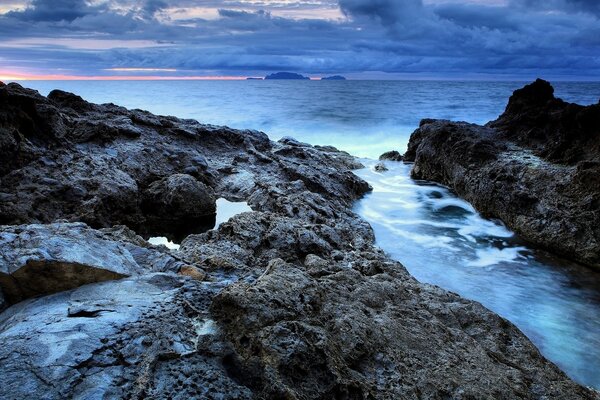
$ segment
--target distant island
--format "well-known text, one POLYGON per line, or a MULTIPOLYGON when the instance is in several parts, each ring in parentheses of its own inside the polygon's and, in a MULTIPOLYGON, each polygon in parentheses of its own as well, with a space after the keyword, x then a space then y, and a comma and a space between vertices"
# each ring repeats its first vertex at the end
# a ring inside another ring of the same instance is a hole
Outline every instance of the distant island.
POLYGON ((263 78, 261 77, 247 77, 246 80, 263 80, 263 78))
POLYGON ((286 72, 278 72, 266 76, 264 79, 267 80, 310 80, 310 78, 296 73, 286 72))
POLYGON ((333 75, 335 76, 323 77, 322 76, 321 80, 347 80, 344 76, 338 75, 333 75))

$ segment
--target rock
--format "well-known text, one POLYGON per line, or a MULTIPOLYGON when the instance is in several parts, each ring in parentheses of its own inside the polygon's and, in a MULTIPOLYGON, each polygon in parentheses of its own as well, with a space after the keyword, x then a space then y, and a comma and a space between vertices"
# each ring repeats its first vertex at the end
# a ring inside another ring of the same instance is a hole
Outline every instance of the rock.
POLYGON ((268 80, 308 80, 311 78, 300 75, 300 74, 295 73, 287 72, 278 72, 271 74, 268 75, 263 79, 268 80))
POLYGON ((403 161, 403 158, 401 154, 397 151, 393 150, 393 151, 386 152, 380 155, 379 160, 384 161, 382 160, 395 161, 403 161))
POLYGON ((0 287, 0 313, 9 306, 4 296, 2 289, 0 287))
MULTIPOLYGON (((0 398, 215 398, 224 399, 285 398, 520 398, 593 399, 595 394, 573 382, 542 356, 516 327, 479 305, 438 288, 419 283, 375 245, 372 227, 352 211, 354 201, 371 188, 350 171, 361 166, 353 157, 330 146, 312 146, 289 139, 274 143, 263 132, 235 130, 108 105, 94 105, 69 94, 55 93, 50 100, 13 84, 0 88, 1 115, 0 176, 0 223, 41 223, 29 237, 16 226, 1 227, 8 235, 0 246, 6 265, 14 265, 19 254, 54 243, 69 243, 39 259, 73 259, 74 254, 98 255, 98 264, 86 261, 85 268, 122 266, 118 280, 81 282, 60 274, 50 275, 64 291, 14 303, 0 314, 0 398), (248 202, 253 211, 238 214, 214 229, 199 228, 183 240, 178 251, 150 245, 141 237, 172 229, 187 216, 199 217, 214 208, 210 196, 248 202), (81 224, 51 223, 59 219, 90 222, 91 228, 81 224), (194 166, 193 177, 183 171, 194 166)), ((580 166, 581 182, 594 180, 595 163, 580 166)), ((470 146, 473 161, 491 151, 470 146)), ((37 275, 25 283, 40 286, 49 279, 37 275)), ((522 203, 533 201, 524 193, 522 203)))
POLYGON ((57 223, 46 225, 24 225, 11 227, 5 226, 0 231, 0 287, 4 293, 8 302, 15 303, 29 297, 63 291, 91 283, 124 278, 151 272, 178 268, 181 263, 169 256, 154 250, 142 248, 131 243, 116 240, 81 223, 57 223))
POLYGON ((184 174, 175 174, 151 184, 144 192, 141 209, 146 217, 146 222, 149 226, 148 230, 156 234, 172 235, 178 241, 194 231, 211 229, 214 225, 216 213, 216 202, 211 189, 191 176, 184 174))
POLYGON ((386 163, 380 162, 373 167, 373 169, 377 172, 383 172, 388 171, 388 169, 385 164, 386 163))
POLYGON ((600 105, 584 106, 566 103, 554 97, 552 88, 549 83, 539 80, 514 92, 503 115, 486 126, 438 120, 423 120, 420 127, 411 136, 405 159, 415 162, 412 172, 413 178, 431 180, 449 186, 486 216, 501 219, 513 230, 532 244, 593 267, 600 267, 600 188, 600 129, 600 105))
POLYGON ((397 279, 390 264, 379 274, 367 277, 352 269, 346 269, 317 278, 282 260, 274 260, 267 271, 256 282, 233 284, 218 294, 212 305, 212 310, 224 334, 235 348, 236 372, 242 383, 252 388, 257 398, 429 398, 491 398, 518 392, 521 398, 566 398, 572 397, 592 398, 592 394, 568 382, 554 366, 546 363, 538 352, 512 324, 484 310, 481 306, 435 288, 397 279), (510 343, 510 348, 497 346, 499 338, 510 343), (545 379, 552 379, 553 385, 547 385, 545 379))
POLYGON ((177 275, 152 274, 144 276, 88 285, 69 291, 27 301, 14 306, 0 315, 0 376, 5 379, 0 387, 0 399, 21 399, 25 398, 48 399, 198 398, 253 399, 251 390, 237 382, 236 378, 229 373, 228 355, 231 351, 218 335, 218 329, 207 312, 201 311, 215 294, 216 288, 177 275))
POLYGON ((208 275, 198 268, 193 266, 189 266, 188 265, 181 267, 181 268, 179 272, 180 275, 187 276, 191 278, 200 281, 205 281, 208 275))

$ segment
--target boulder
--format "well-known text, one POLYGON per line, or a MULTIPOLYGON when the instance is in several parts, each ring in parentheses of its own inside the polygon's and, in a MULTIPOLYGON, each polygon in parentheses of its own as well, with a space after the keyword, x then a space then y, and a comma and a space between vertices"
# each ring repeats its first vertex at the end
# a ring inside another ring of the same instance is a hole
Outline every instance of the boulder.
POLYGON ((144 248, 136 245, 112 238, 81 223, 55 223, 46 225, 37 224, 33 225, 7 226, 0 228, 0 287, 4 293, 8 302, 14 303, 30 297, 63 291, 91 283, 124 278, 162 270, 176 270, 182 263, 156 250, 144 248))
POLYGON ((214 227, 216 212, 216 202, 211 189, 191 176, 184 174, 175 174, 151 184, 143 193, 142 209, 150 230, 158 235, 162 234, 166 235, 173 234, 176 240, 180 240, 192 232, 199 232, 214 227))

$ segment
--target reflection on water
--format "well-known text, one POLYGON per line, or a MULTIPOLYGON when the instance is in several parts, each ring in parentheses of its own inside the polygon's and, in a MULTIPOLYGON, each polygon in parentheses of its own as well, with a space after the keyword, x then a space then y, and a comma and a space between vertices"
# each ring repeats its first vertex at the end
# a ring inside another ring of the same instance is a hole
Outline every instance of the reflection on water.
MULTIPOLYGON (((216 221, 213 229, 217 229, 222 223, 226 222, 234 216, 241 213, 252 211, 246 202, 233 202, 229 201, 224 198, 219 198, 216 202, 216 221)), ((148 242, 154 245, 163 245, 172 250, 179 250, 180 245, 170 240, 166 237, 152 237, 147 240, 148 242)), ((195 233, 201 233, 200 231, 195 233)))
MULTIPOLYGON (((355 172, 373 186, 374 190, 357 204, 356 211, 371 223, 375 231, 378 244, 394 258, 402 262, 413 276, 421 281, 437 285, 479 302, 516 324, 536 345, 545 356, 557 364, 570 376, 579 382, 600 389, 600 274, 576 264, 557 259, 544 252, 531 249, 515 236, 499 222, 484 219, 466 202, 458 198, 444 187, 409 179, 410 165, 386 161, 389 172, 379 173, 367 168, 355 172)), ((364 165, 373 166, 375 162, 365 159, 364 165)))

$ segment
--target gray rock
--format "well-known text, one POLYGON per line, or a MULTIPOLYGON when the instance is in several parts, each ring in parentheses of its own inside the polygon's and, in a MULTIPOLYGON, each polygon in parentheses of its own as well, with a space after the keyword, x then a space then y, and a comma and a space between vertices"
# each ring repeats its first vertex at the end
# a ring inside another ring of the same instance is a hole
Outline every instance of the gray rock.
POLYGON ((0 376, 4 379, 0 389, 0 398, 9 399, 33 398, 38 399, 207 398, 232 399, 252 399, 251 391, 238 383, 227 371, 226 355, 232 351, 219 338, 218 331, 209 314, 199 311, 214 295, 215 289, 186 278, 159 274, 87 285, 74 290, 26 301, 12 307, 0 315, 0 376))
POLYGON ((129 276, 164 270, 176 270, 182 263, 163 253, 112 238, 81 223, 57 223, 46 225, 36 225, 6 226, 0 230, 0 285, 8 301, 12 303, 34 296, 67 290, 90 283, 118 279, 129 276))

